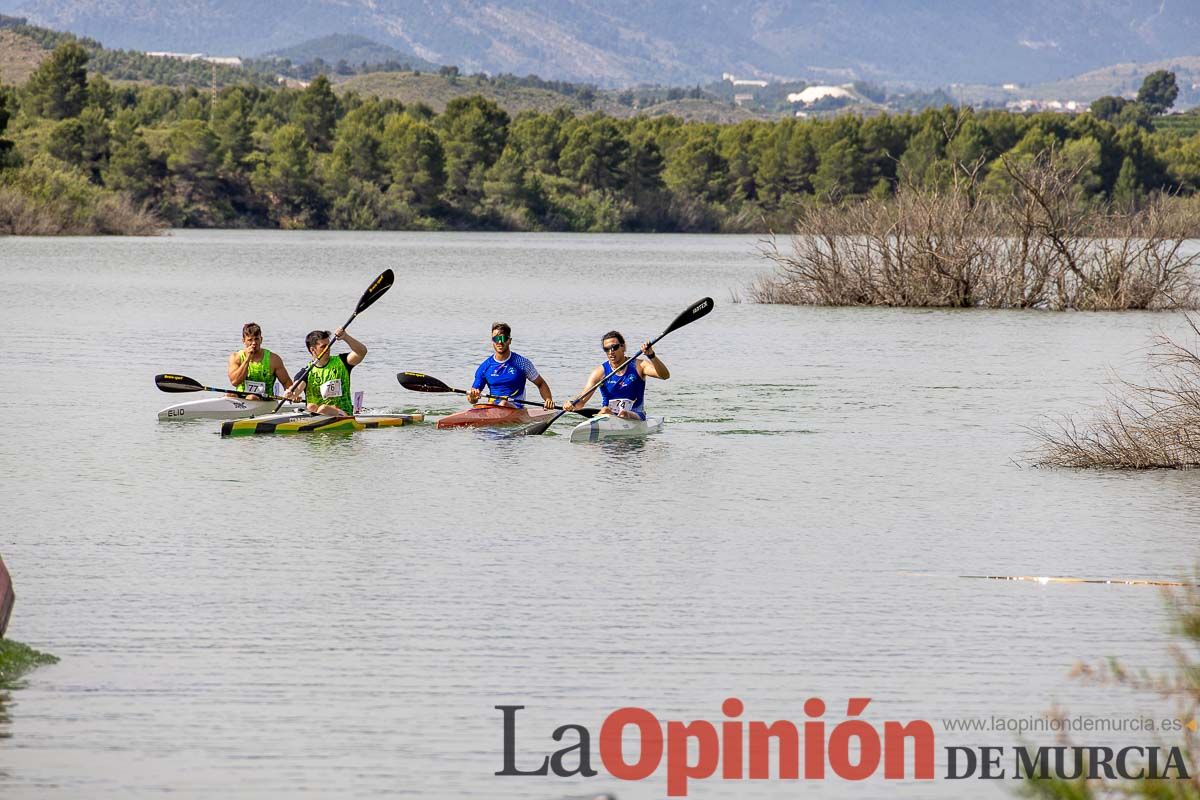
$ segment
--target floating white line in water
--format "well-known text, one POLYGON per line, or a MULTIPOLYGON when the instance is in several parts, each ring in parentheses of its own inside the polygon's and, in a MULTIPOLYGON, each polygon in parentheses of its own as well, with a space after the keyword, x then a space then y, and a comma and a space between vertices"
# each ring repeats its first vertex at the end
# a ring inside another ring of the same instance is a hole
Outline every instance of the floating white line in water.
POLYGON ((1111 578, 1088 578, 1065 576, 980 575, 960 575, 956 576, 936 573, 909 571, 900 571, 899 574, 912 577, 943 578, 954 577, 961 578, 995 580, 1036 582, 1043 586, 1052 583, 1073 583, 1162 586, 1169 587, 1196 587, 1200 584, 1188 582, 1146 579, 1111 578))
POLYGON ((1107 578, 1102 579, 1096 578, 1037 576, 968 575, 967 575, 962 575, 961 578, 1036 582, 1043 586, 1049 583, 1077 583, 1100 584, 1137 585, 1164 586, 1173 587, 1195 586, 1195 584, 1185 582, 1143 579, 1107 578))

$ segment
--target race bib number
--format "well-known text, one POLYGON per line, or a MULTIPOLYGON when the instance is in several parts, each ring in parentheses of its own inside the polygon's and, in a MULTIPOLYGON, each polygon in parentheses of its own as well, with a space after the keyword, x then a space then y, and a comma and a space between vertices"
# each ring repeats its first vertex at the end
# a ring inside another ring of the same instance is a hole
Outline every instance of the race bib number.
POLYGON ((342 382, 338 378, 325 383, 320 386, 320 396, 324 399, 338 398, 343 394, 342 387, 342 382))
POLYGON ((243 390, 250 394, 265 395, 266 393, 266 386, 265 382, 255 381, 247 381, 244 383, 245 389, 243 390))
POLYGON ((632 411, 633 405, 633 400, 626 398, 614 398, 609 400, 608 405, 610 412, 615 415, 619 415, 623 411, 632 411))

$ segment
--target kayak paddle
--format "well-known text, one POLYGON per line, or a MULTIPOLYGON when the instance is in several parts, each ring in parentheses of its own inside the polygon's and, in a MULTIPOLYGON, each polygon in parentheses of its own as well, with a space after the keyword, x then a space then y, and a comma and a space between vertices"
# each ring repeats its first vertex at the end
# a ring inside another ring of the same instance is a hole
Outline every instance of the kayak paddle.
MULTIPOLYGON (((355 310, 346 322, 341 328, 348 327, 359 314, 368 308, 390 289, 394 282, 394 272, 389 268, 379 275, 366 290, 360 299, 355 310)), ((288 390, 306 379, 312 368, 316 365, 317 361, 329 351, 338 338, 335 334, 329 341, 325 349, 313 359, 293 378, 292 387, 288 387, 288 390)), ((276 413, 287 399, 281 398, 275 409, 276 413)))
MULTIPOLYGON (((466 395, 468 391, 450 387, 438 379, 424 374, 411 372, 399 372, 397 376, 398 381, 404 388, 415 391, 434 393, 456 393, 466 395)), ((501 397, 481 394, 480 398, 503 400, 523 405, 543 406, 543 404, 533 401, 519 400, 509 397, 501 397)), ((581 409, 574 412, 585 417, 592 417, 599 413, 599 409, 581 409)), ((561 406, 553 407, 562 411, 561 406)))
MULTIPOLYGON (((651 349, 660 340, 670 333, 707 315, 714 307, 713 300, 705 297, 680 314, 660 335, 650 340, 649 345, 651 349)), ((514 436, 524 436, 541 435, 559 418, 566 412, 562 411, 545 421, 539 421, 513 433, 514 436)), ((607 379, 607 375, 570 401, 573 405, 593 392, 607 379)), ((623 362, 614 372, 619 372, 636 359, 642 351, 638 351, 623 362)))
POLYGON ((170 393, 181 393, 203 391, 208 391, 243 397, 255 396, 265 400, 281 399, 275 396, 267 394, 257 394, 238 390, 204 386, 190 377, 172 374, 160 374, 155 376, 156 386, 162 391, 170 393))

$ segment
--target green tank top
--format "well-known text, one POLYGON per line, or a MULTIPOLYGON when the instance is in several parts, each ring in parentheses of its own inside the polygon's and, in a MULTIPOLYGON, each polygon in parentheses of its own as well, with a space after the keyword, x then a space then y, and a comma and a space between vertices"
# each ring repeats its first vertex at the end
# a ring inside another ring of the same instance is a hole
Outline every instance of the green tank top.
POLYGON ((342 357, 336 356, 330 358, 325 367, 313 366, 308 375, 306 389, 306 401, 311 404, 322 404, 336 406, 347 414, 353 414, 353 403, 351 398, 350 381, 350 371, 342 357), (340 396, 329 398, 322 398, 321 393, 321 387, 328 382, 338 379, 341 383, 341 392, 340 396))
MULTIPOLYGON (((265 393, 273 396, 275 379, 271 366, 271 352, 264 348, 262 361, 251 363, 243 383, 234 388, 240 391, 248 391, 245 387, 247 381, 261 382, 265 388, 265 393)), ((246 358, 243 352, 241 358, 246 358)))

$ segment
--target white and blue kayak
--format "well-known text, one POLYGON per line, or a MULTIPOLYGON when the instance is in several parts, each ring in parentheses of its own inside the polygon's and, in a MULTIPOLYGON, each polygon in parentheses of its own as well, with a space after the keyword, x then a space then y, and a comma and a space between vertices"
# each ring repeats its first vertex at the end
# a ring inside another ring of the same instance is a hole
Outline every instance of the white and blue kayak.
MULTIPOLYGON (((181 421, 201 419, 216 420, 233 420, 275 413, 278 400, 252 400, 239 397, 225 396, 214 396, 175 404, 158 412, 158 421, 181 421)), ((305 410, 304 404, 296 403, 285 403, 280 411, 296 412, 305 410)))
POLYGON ((612 415, 598 415, 575 426, 570 435, 570 442, 592 442, 613 439, 642 437, 662 430, 664 419, 660 417, 648 417, 644 420, 628 419, 612 415))

